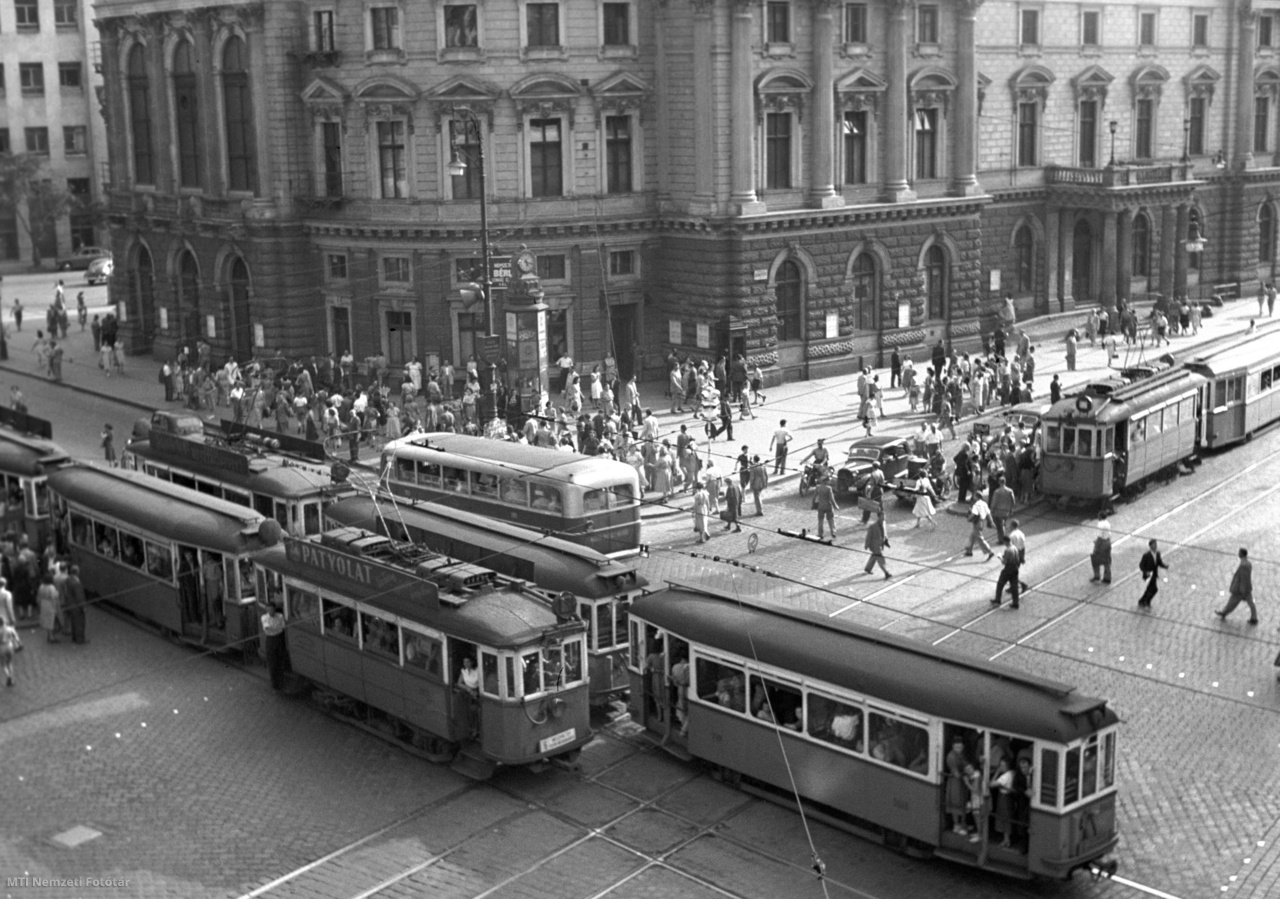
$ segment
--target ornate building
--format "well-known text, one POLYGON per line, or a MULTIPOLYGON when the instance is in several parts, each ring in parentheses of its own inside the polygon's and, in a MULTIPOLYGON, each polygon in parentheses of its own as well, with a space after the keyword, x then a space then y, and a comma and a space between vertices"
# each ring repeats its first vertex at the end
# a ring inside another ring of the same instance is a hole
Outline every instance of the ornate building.
MULTIPOLYGON (((1024 315, 1068 311, 1079 305, 1273 276, 1280 125, 1280 2, 997 2, 993 0, 630 0, 431 0, 299 0, 217 7, 176 0, 100 0, 98 7, 110 124, 115 283, 135 344, 166 351, 202 336, 226 353, 326 352, 461 360, 481 350, 485 318, 462 289, 478 277, 482 182, 499 287, 523 246, 533 250, 548 306, 548 353, 590 363, 614 352, 624 373, 638 363, 660 372, 666 352, 744 351, 777 378, 804 378, 880 360, 894 346, 920 353, 939 339, 975 344, 999 296, 1010 291, 1024 315), (1193 230, 1208 239, 1201 252, 1186 251, 1193 230)), ((506 321, 497 289, 497 333, 506 321)))

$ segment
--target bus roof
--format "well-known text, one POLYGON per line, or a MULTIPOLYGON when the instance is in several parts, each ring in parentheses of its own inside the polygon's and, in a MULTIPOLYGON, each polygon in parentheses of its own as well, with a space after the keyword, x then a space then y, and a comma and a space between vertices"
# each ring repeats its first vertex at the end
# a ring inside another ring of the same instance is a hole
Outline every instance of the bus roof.
POLYGON ((1061 421, 1066 424, 1109 425, 1124 421, 1150 408, 1206 383, 1205 378, 1182 367, 1157 373, 1129 384, 1118 387, 1107 395, 1080 394, 1060 400, 1045 414, 1044 419, 1050 422, 1061 421), (1088 412, 1081 412, 1076 404, 1086 397, 1092 406, 1088 412))
POLYGON ((17 475, 21 477, 31 477, 47 473, 47 467, 70 461, 70 456, 62 447, 51 441, 19 433, 7 428, 0 428, 0 472, 17 475))
POLYGON ((273 530, 259 531, 266 518, 250 508, 214 497, 137 472, 118 469, 106 469, 84 464, 77 464, 58 469, 48 476, 49 487, 58 495, 91 511, 113 517, 124 523, 177 542, 234 554, 238 554, 269 545, 273 530))
POLYGON ((1213 378, 1228 373, 1251 369, 1261 363, 1280 364, 1280 349, 1277 345, 1275 333, 1269 332, 1256 334, 1235 344, 1194 356, 1187 363, 1189 368, 1209 378, 1213 378))
POLYGON ((1025 674, 1015 669, 824 615, 772 607, 675 586, 637 599, 631 606, 632 616, 703 645, 824 682, 866 696, 937 717, 1012 734, 1061 743, 1077 740, 1119 720, 1104 700, 1080 695, 1070 686, 1025 674))
POLYGON ((602 598, 619 593, 619 578, 638 588, 648 584, 631 560, 612 559, 592 548, 478 514, 425 502, 412 502, 399 498, 382 500, 362 495, 341 499, 325 507, 324 515, 336 522, 381 533, 399 524, 426 536, 421 542, 431 549, 508 575, 525 579, 546 590, 567 591, 584 598, 602 598))
POLYGON ((209 478, 233 487, 286 500, 300 499, 332 493, 335 488, 329 471, 321 465, 268 453, 247 453, 211 442, 203 437, 184 437, 165 434, 160 440, 133 440, 127 447, 128 451, 144 459, 173 466, 183 471, 209 478), (232 465, 223 464, 223 460, 239 459, 239 463, 232 465), (188 451, 173 452, 173 447, 188 451))
MULTIPOLYGON (((384 454, 392 455, 405 448, 453 454, 481 462, 487 462, 507 471, 538 475, 553 480, 573 482, 587 487, 635 481, 638 477, 633 466, 606 457, 582 455, 544 447, 535 447, 515 442, 444 432, 414 435, 389 442, 384 447, 384 454)), ((415 458, 431 459, 429 455, 414 454, 415 458)))

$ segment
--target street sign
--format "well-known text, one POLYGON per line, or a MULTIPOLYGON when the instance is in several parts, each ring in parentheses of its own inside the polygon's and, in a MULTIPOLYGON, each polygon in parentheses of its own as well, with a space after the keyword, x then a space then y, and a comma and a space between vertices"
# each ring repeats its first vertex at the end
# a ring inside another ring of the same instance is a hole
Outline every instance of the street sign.
POLYGON ((512 276, 512 258, 509 254, 505 256, 491 256, 491 284, 494 289, 505 289, 512 276))
POLYGON ((495 336, 496 337, 482 336, 480 340, 482 355, 486 364, 496 364, 502 357, 502 338, 495 336))

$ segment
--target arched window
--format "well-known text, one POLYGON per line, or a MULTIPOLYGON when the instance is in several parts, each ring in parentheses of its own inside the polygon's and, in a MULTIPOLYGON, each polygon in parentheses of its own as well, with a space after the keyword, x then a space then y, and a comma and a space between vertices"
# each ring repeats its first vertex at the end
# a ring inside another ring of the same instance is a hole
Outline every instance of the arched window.
POLYGON ((876 261, 870 253, 862 253, 855 259, 852 270, 853 292, 857 329, 865 331, 875 331, 879 325, 879 294, 876 261))
POLYGON ((179 258, 178 301, 179 320, 181 324, 183 336, 193 347, 201 334, 201 325, 199 279, 198 265, 193 254, 189 250, 182 252, 179 258))
POLYGON ((1150 247, 1151 239, 1149 218, 1143 214, 1134 215, 1132 226, 1132 272, 1133 276, 1149 277, 1151 273, 1150 262, 1150 247))
POLYGON ((133 173, 135 183, 152 185, 155 179, 150 109, 150 87, 146 67, 145 49, 140 45, 135 45, 130 52, 127 61, 127 89, 129 108, 129 124, 132 141, 133 173))
POLYGON ((802 320, 803 294, 803 280, 799 266, 794 261, 789 260, 782 262, 777 270, 775 280, 776 307, 778 319, 778 338, 779 342, 799 340, 803 338, 802 320))
POLYGON ((926 253, 924 267, 925 287, 927 299, 927 313, 929 319, 942 319, 946 317, 948 291, 947 264, 945 251, 935 243, 926 253))
POLYGON ((1258 213, 1259 261, 1268 263, 1275 260, 1275 216, 1273 208, 1269 203, 1264 203, 1260 208, 1258 213))
POLYGON ((229 272, 226 315, 229 320, 233 355, 239 359, 249 359, 253 353, 253 328, 249 295, 250 279, 247 266, 242 258, 236 257, 231 266, 229 272))
POLYGON ((1016 289, 1019 294, 1029 294, 1034 290, 1035 278, 1035 239, 1030 227, 1024 225, 1016 232, 1014 244, 1016 269, 1016 289))
POLYGON ((225 133, 227 149, 228 185, 231 190, 255 191, 257 186, 252 102, 249 84, 248 55, 244 41, 234 36, 224 45, 222 73, 225 133))
POLYGON ((199 146, 201 140, 198 108, 198 89, 190 42, 184 40, 175 49, 173 59, 173 82, 180 185, 186 187, 201 187, 199 146))

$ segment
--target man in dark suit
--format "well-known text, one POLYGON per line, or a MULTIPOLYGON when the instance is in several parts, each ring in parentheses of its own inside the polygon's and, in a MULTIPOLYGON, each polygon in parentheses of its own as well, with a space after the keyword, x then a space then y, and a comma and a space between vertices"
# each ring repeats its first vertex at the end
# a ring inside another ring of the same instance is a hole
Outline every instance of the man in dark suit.
POLYGON ((1157 540, 1153 539, 1149 541, 1149 548, 1140 561, 1140 569, 1147 580, 1147 586, 1138 603, 1138 608, 1150 608, 1151 603, 1158 591, 1159 569, 1168 567, 1158 550, 1157 540))

